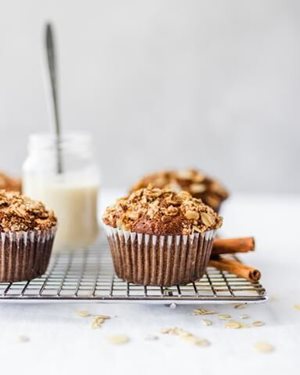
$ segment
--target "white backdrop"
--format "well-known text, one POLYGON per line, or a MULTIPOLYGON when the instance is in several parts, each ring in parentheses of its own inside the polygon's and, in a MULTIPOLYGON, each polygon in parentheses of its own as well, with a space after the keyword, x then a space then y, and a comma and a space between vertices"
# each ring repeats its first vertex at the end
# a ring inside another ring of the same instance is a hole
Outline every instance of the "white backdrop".
POLYGON ((223 1, 173 0, 126 1, 122 0, 0 0, 0 121, 1 131, 0 168, 18 173, 26 152, 27 137, 30 132, 50 129, 42 71, 42 31, 44 22, 49 19, 55 23, 59 47, 62 119, 65 129, 90 129, 94 134, 105 186, 119 186, 129 184, 143 172, 167 166, 198 166, 220 177, 232 190, 276 192, 300 192, 300 177, 298 164, 300 155, 299 101, 300 95, 299 72, 300 2, 296 0, 223 1))

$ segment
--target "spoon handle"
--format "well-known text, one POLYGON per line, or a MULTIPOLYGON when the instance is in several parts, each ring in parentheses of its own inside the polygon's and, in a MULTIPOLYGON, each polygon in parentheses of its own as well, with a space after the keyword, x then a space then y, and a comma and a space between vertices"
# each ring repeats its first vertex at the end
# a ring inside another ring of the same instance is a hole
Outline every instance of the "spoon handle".
POLYGON ((53 32, 53 28, 51 24, 47 23, 46 25, 45 40, 46 53, 48 65, 48 69, 50 82, 51 92, 52 105, 54 116, 55 129, 56 137, 56 143, 57 165, 57 173, 62 173, 63 171, 62 165, 61 144, 61 132, 60 119, 58 105, 57 82, 56 56, 53 32))

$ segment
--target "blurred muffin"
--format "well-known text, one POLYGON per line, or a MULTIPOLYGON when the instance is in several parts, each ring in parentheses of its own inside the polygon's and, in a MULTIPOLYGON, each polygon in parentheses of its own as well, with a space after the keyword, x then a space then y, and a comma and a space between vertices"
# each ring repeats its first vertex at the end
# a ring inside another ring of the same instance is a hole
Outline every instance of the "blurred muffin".
POLYGON ((176 191, 184 190, 190 193, 193 197, 202 199, 203 202, 211 207, 216 211, 219 211, 221 204, 229 195, 228 191, 216 180, 195 169, 188 169, 184 170, 170 170, 162 171, 147 175, 138 181, 130 190, 130 192, 146 187, 150 184, 154 187, 163 188, 167 188, 176 191))
POLYGON ((128 196, 120 199, 112 206, 107 208, 103 217, 116 273, 121 278, 136 284, 166 286, 189 283, 201 278, 205 271, 211 252, 215 230, 222 225, 222 218, 200 200, 192 197, 189 193, 182 191, 177 193, 168 189, 150 188, 143 188, 132 193, 128 196))
POLYGON ((21 192, 21 180, 19 179, 13 178, 9 176, 3 172, 0 171, 0 190, 4 189, 4 190, 8 191, 12 191, 21 192))
POLYGON ((29 280, 42 275, 46 270, 50 257, 56 229, 56 218, 53 212, 46 210, 45 206, 40 202, 34 201, 16 192, 7 192, 1 189, 0 194, 0 282, 11 282, 29 280))

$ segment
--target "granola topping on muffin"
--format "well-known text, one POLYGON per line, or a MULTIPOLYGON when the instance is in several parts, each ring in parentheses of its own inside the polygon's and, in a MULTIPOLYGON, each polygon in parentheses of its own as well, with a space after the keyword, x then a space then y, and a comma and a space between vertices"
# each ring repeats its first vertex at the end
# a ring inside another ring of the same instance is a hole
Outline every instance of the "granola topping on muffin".
POLYGON ((161 235, 186 235, 198 232, 202 233, 206 231, 219 228, 222 224, 222 218, 209 207, 203 203, 200 199, 194 198, 186 191, 181 191, 177 193, 169 189, 162 189, 149 187, 135 191, 128 196, 120 199, 112 206, 108 207, 105 212, 103 218, 104 223, 112 227, 133 232, 161 235))
POLYGON ((51 228, 56 225, 57 221, 53 211, 48 211, 42 203, 31 199, 16 192, 7 192, 3 190, 0 190, 0 232, 18 231, 37 230, 46 230, 51 228))
POLYGON ((131 192, 148 186, 150 184, 158 188, 167 188, 177 192, 181 190, 188 191, 193 196, 201 199, 208 205, 218 211, 220 205, 228 196, 227 190, 216 180, 205 175, 197 169, 187 169, 185 170, 171 170, 163 171, 147 175, 136 183, 131 189, 131 192))

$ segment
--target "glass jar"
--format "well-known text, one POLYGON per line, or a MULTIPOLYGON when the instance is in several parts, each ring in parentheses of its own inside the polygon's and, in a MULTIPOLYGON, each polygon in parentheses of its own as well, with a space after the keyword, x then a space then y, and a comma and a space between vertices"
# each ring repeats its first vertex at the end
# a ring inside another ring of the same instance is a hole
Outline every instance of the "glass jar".
POLYGON ((24 163, 22 183, 23 193, 33 199, 42 201, 48 209, 53 209, 58 219, 58 229, 54 245, 54 251, 67 250, 73 250, 91 245, 96 239, 98 234, 97 207, 100 180, 99 171, 95 161, 92 149, 92 139, 89 133, 68 133, 62 136, 59 144, 54 136, 50 134, 32 134, 29 138, 28 156, 24 163), (60 171, 58 166, 60 160, 60 171))

